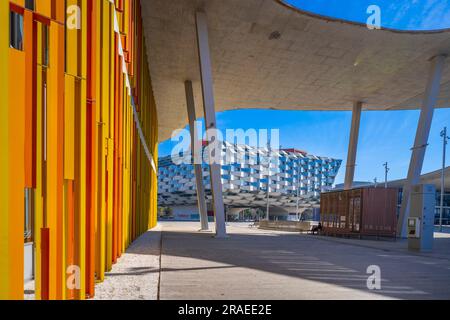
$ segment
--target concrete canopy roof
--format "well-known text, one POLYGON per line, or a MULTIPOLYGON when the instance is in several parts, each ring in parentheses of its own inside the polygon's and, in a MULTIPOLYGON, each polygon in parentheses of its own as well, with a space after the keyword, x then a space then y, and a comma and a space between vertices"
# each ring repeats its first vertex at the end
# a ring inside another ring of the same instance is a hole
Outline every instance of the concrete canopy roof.
MULTIPOLYGON (((147 0, 141 2, 150 69, 159 118, 159 132, 161 141, 169 138, 175 129, 183 128, 188 123, 185 99, 184 80, 193 80, 198 118, 203 115, 195 21, 195 10, 202 9, 208 16, 209 33, 216 103, 216 111, 252 108, 290 110, 351 110, 354 101, 364 101, 364 110, 396 110, 420 108, 422 102, 430 67, 429 59, 437 55, 450 53, 450 31, 428 32, 403 32, 392 30, 371 30, 361 25, 314 16, 288 7, 277 0, 147 0)), ((444 69, 441 94, 437 107, 448 107, 450 100, 450 63, 444 69)))

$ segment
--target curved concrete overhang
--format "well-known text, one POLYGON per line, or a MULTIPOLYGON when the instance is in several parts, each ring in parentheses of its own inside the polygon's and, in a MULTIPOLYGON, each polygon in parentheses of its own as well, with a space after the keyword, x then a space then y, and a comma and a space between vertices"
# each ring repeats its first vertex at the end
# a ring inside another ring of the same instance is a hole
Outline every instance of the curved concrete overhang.
MULTIPOLYGON (((142 2, 144 25, 152 81, 159 117, 159 132, 161 141, 169 138, 175 129, 183 128, 187 123, 184 80, 193 80, 198 118, 203 115, 195 20, 195 12, 202 9, 208 16, 209 33, 216 104, 216 111, 251 108, 256 109, 302 110, 351 110, 354 101, 364 101, 364 110, 394 110, 417 109, 421 107, 430 67, 430 59, 437 55, 450 53, 450 31, 414 32, 394 30, 370 30, 365 26, 318 16, 289 7, 280 0, 147 0, 142 2)), ((450 100, 450 65, 446 64, 443 75, 441 92, 437 108, 448 107, 450 100)))

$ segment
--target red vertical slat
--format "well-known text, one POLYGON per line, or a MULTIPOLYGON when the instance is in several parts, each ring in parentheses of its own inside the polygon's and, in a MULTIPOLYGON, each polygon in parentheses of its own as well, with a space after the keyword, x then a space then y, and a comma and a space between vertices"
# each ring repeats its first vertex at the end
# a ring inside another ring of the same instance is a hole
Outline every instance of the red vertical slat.
POLYGON ((87 159, 86 174, 86 179, 87 183, 86 188, 86 285, 86 296, 91 299, 95 294, 95 203, 95 163, 96 141, 95 135, 96 131, 96 111, 95 92, 96 76, 95 71, 96 67, 96 35, 95 28, 96 20, 94 0, 87 0, 87 12, 88 16, 87 23, 87 80, 87 119, 86 126, 87 130, 86 137, 86 146, 87 150, 86 155, 87 159))

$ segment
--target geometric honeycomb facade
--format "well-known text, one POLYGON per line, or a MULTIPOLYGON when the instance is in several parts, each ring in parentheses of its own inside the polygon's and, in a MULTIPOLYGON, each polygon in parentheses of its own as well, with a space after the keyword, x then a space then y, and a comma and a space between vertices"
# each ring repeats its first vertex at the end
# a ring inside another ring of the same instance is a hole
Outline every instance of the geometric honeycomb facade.
MULTIPOLYGON (((319 206, 320 193, 331 189, 343 161, 325 157, 318 157, 296 149, 270 151, 266 148, 257 148, 245 145, 235 145, 223 142, 221 168, 224 204, 229 207, 267 208, 267 191, 268 173, 270 173, 270 183, 269 202, 271 207, 279 207, 294 213, 298 202, 300 208, 307 208, 319 206), (235 154, 235 161, 227 161, 226 155, 235 154), (270 162, 270 171, 268 170, 270 162)), ((160 207, 185 206, 197 205, 195 172, 190 160, 191 156, 189 152, 176 157, 164 157, 159 160, 158 189, 158 203, 160 207), (184 164, 177 165, 180 161, 184 164)), ((211 202, 212 198, 208 163, 203 165, 203 176, 207 202, 211 202)))

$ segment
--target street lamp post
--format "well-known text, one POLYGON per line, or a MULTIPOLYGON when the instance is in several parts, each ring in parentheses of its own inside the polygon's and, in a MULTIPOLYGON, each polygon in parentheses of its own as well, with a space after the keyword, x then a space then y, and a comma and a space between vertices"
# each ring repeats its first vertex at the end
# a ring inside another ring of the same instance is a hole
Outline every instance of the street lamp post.
POLYGON ((441 131, 440 135, 443 139, 443 153, 442 162, 441 183, 441 187, 440 208, 440 218, 439 222, 440 226, 440 232, 444 231, 443 230, 443 212, 444 206, 445 184, 445 176, 446 154, 446 148, 448 143, 448 139, 450 139, 447 135, 447 127, 443 127, 445 128, 441 131))
POLYGON ((388 186, 388 174, 390 170, 390 168, 388 166, 388 162, 387 162, 383 165, 385 168, 385 187, 387 190, 388 186))
POLYGON ((300 157, 298 161, 297 174, 297 198, 296 207, 297 219, 300 220, 299 206, 300 188, 300 174, 301 162, 300 157))
POLYGON ((268 221, 270 221, 270 175, 271 157, 271 144, 269 140, 268 145, 268 163, 267 182, 267 200, 266 219, 268 221))

